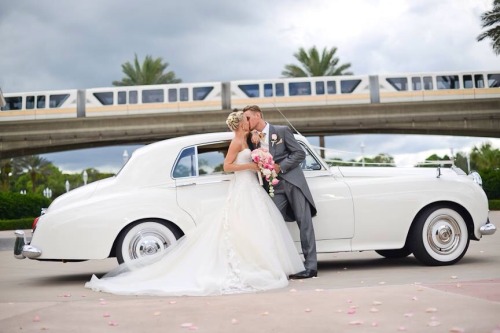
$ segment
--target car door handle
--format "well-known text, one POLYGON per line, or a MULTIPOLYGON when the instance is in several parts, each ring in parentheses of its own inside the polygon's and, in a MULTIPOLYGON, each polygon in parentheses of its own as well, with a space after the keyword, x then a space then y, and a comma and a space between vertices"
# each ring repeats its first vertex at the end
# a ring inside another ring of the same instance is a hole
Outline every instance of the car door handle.
POLYGON ((195 183, 186 183, 188 184, 184 184, 176 185, 176 187, 180 187, 193 186, 197 184, 195 183))

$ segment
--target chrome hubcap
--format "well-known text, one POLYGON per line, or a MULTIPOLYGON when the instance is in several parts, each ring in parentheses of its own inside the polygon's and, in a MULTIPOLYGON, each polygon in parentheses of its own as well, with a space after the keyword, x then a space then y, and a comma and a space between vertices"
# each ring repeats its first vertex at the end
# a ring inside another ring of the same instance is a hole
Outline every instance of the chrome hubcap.
POLYGON ((169 239, 159 231, 154 229, 144 229, 139 232, 132 237, 129 246, 128 251, 131 259, 136 259, 145 256, 153 255, 162 251, 170 245, 169 239))
POLYGON ((449 254, 455 251, 459 245, 462 236, 459 224, 454 218, 448 215, 439 215, 432 219, 427 230, 427 240, 429 245, 434 252, 444 255, 449 254))

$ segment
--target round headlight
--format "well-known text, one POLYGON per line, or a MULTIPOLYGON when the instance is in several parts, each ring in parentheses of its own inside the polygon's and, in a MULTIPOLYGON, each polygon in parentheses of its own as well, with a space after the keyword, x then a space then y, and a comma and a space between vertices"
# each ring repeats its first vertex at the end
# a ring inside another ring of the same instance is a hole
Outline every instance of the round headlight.
POLYGON ((475 171, 472 171, 469 175, 469 177, 471 177, 475 183, 482 187, 482 179, 479 173, 475 171))

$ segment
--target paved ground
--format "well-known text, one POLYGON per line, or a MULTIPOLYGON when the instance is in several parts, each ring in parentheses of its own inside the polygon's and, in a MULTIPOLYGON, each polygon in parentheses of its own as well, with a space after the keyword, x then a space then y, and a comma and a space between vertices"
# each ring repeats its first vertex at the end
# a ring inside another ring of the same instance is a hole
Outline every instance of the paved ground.
MULTIPOLYGON (((320 256, 320 274, 319 278, 302 281, 291 281, 287 288, 263 293, 212 297, 146 297, 118 296, 93 292, 82 287, 93 273, 103 274, 117 264, 113 259, 66 264, 14 259, 10 251, 0 251, 0 332, 185 332, 189 331, 212 332, 473 332, 500 332, 500 232, 492 236, 485 237, 479 242, 472 242, 466 255, 458 265, 438 267, 420 266, 413 257, 392 261, 383 259, 373 252, 359 253, 345 253, 320 256)), ((11 238, 12 232, 0 232, 0 249, 6 242, 5 237, 11 238)), ((500 227, 500 212, 493 212, 490 216, 493 223, 500 227)))

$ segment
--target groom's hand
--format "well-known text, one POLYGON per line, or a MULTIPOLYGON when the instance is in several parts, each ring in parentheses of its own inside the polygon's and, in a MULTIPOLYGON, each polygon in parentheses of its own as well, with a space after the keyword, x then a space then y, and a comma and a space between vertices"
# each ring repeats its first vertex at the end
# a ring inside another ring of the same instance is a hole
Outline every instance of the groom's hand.
POLYGON ((279 164, 275 163, 274 165, 274 169, 278 175, 280 173, 281 169, 279 164))
POLYGON ((261 139, 258 131, 254 130, 253 132, 252 130, 251 142, 255 145, 259 144, 259 143, 261 139))

